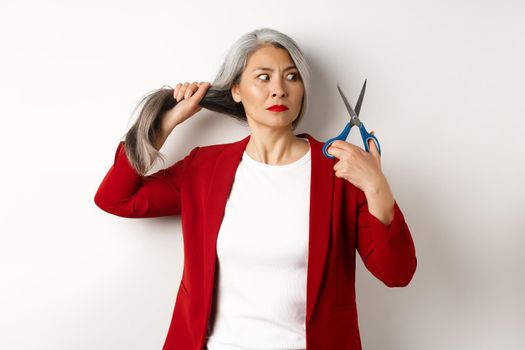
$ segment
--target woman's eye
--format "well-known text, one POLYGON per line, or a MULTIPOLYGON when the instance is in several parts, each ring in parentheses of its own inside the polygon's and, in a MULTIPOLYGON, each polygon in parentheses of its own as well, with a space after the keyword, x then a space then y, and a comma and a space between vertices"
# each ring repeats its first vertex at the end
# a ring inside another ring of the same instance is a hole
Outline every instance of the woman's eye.
MULTIPOLYGON (((295 77, 291 80, 297 80, 298 78, 298 74, 296 73, 289 73, 287 76, 293 75, 295 77)), ((269 76, 269 75, 265 73, 266 74, 261 74, 257 77, 265 76, 269 76)), ((265 81, 269 79, 261 79, 261 80, 265 81)))

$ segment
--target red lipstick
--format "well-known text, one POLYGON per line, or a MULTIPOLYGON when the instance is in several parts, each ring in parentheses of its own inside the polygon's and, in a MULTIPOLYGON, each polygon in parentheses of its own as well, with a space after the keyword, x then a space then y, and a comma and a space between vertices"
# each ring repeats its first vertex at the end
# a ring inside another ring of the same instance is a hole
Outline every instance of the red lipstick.
POLYGON ((266 108, 269 110, 275 112, 280 112, 284 111, 288 109, 288 107, 284 105, 273 105, 273 106, 266 108))

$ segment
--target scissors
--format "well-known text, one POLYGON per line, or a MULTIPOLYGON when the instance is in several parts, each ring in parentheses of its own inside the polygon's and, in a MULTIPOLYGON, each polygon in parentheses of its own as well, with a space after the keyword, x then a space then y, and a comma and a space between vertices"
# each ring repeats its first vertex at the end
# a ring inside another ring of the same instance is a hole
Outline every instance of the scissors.
POLYGON ((359 118, 359 114, 363 98, 366 87, 366 78, 360 93, 356 106, 355 111, 348 102, 345 96, 341 90, 338 83, 337 88, 351 117, 349 121, 341 133, 337 136, 326 141, 323 147, 323 153, 326 157, 330 158, 334 158, 334 156, 328 153, 327 150, 334 141, 339 140, 345 141, 350 132, 351 129, 354 125, 359 127, 359 128, 364 145, 366 151, 369 152, 368 140, 371 139, 374 141, 380 155, 381 153, 380 144, 375 136, 369 133, 366 129, 364 125, 359 118))

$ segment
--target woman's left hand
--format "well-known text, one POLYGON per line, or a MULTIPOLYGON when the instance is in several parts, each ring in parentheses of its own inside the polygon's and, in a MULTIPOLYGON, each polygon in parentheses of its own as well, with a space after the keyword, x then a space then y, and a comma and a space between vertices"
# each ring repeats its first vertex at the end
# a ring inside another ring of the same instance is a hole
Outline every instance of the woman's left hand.
MULTIPOLYGON (((386 185, 387 181, 381 169, 381 157, 375 143, 370 138, 369 143, 369 148, 370 152, 367 152, 361 148, 345 141, 337 140, 330 145, 327 152, 339 159, 334 168, 336 176, 345 179, 360 189, 366 194, 375 192, 386 185)), ((375 134, 372 130, 371 134, 375 134)))

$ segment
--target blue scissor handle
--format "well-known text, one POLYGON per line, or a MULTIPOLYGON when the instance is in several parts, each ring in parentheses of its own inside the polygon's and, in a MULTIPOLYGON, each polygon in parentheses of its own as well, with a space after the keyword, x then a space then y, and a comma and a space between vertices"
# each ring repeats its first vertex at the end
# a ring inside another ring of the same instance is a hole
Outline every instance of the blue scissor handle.
POLYGON ((327 150, 332 143, 337 140, 340 140, 345 141, 349 133, 352 126, 349 121, 348 122, 342 132, 337 136, 326 141, 324 145, 322 150, 324 155, 329 158, 334 158, 334 156, 328 153, 327 150))
MULTIPOLYGON (((334 158, 334 156, 328 153, 327 150, 334 141, 339 140, 346 141, 349 133, 352 126, 349 121, 342 132, 337 136, 326 141, 323 147, 323 153, 326 157, 330 158, 334 158)), ((371 139, 373 140, 378 150, 381 156, 381 150, 379 142, 377 138, 373 135, 367 132, 367 131, 362 122, 359 127, 361 136, 364 144, 365 150, 369 152, 368 140, 371 139)))
POLYGON ((368 140, 371 139, 374 141, 380 155, 381 155, 381 150, 379 142, 375 136, 367 132, 367 131, 363 123, 361 123, 359 127, 361 135, 364 145, 366 151, 369 152, 368 140))

